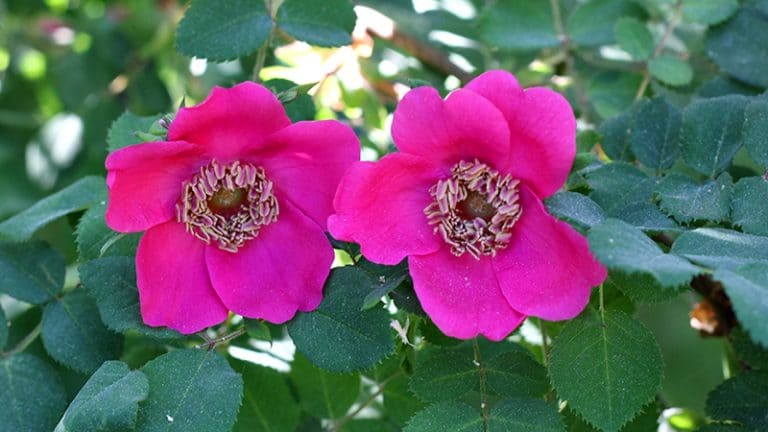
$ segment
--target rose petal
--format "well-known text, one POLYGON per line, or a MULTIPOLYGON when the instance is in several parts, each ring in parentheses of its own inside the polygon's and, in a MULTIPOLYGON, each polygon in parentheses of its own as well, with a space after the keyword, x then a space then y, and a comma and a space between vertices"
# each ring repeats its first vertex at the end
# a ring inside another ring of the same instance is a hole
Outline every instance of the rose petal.
POLYGON ((500 286, 511 306, 524 313, 549 320, 569 319, 578 315, 588 303, 592 287, 601 284, 608 274, 605 267, 592 256, 586 239, 565 222, 559 221, 547 213, 539 199, 524 185, 521 189, 522 216, 513 228, 513 235, 507 248, 500 251, 492 261, 500 286))
POLYGON ((252 82, 244 82, 230 88, 214 87, 207 99, 196 106, 180 109, 171 124, 168 133, 168 140, 182 140, 203 146, 207 155, 223 163, 228 163, 239 158, 249 150, 258 149, 269 135, 287 126, 291 123, 278 99, 266 88, 252 82))
POLYGON ((207 246, 192 235, 186 232, 184 225, 176 222, 167 222, 151 228, 143 235, 139 243, 136 258, 137 282, 143 320, 148 326, 167 326, 186 334, 194 333, 222 322, 228 317, 228 311, 212 288, 205 262, 204 252, 207 246))
POLYGON ((437 91, 430 87, 419 87, 407 93, 395 110, 392 128, 392 133, 395 144, 402 152, 422 156, 449 167, 461 160, 471 161, 476 158, 485 163, 496 167, 498 162, 507 160, 509 156, 509 129, 500 111, 487 100, 473 92, 461 89, 455 91, 443 102, 437 91))
POLYGON ((320 227, 285 200, 278 197, 280 209, 278 220, 262 228, 258 237, 249 241, 235 253, 224 251, 212 246, 207 249, 206 260, 214 288, 228 308, 245 317, 263 319, 276 324, 286 322, 294 316, 297 310, 310 312, 321 303, 323 286, 334 258, 334 251, 320 227))
POLYGON ((484 73, 467 84, 465 88, 481 95, 494 104, 503 114, 509 126, 511 141, 511 149, 508 170, 513 176, 525 182, 542 199, 552 195, 565 183, 573 163, 576 149, 575 142, 576 123, 572 109, 566 99, 556 92, 544 87, 529 88, 523 91, 514 76, 504 71, 497 70, 484 73))
POLYGON ((360 243, 362 254, 369 260, 384 264, 397 264, 409 255, 429 254, 437 250, 443 241, 428 223, 424 210, 433 200, 428 190, 437 180, 450 174, 447 170, 438 168, 423 158, 403 153, 394 153, 386 156, 376 163, 366 162, 355 163, 342 180, 335 197, 334 206, 337 213, 328 219, 328 229, 336 239, 360 243))
POLYGON ((335 120, 326 121, 300 122, 280 130, 268 138, 268 144, 257 153, 255 162, 265 168, 268 178, 273 181, 276 188, 296 207, 302 211, 324 229, 329 215, 333 212, 333 197, 344 173, 360 155, 359 141, 351 128, 335 120))
POLYGON ((198 169, 207 162, 201 154, 198 146, 185 142, 151 142, 126 147, 111 153, 106 159, 107 179, 109 198, 105 217, 108 226, 117 231, 124 232, 138 232, 175 218, 175 206, 181 195, 183 182, 191 178, 198 169))
POLYGON ((469 339, 481 334, 494 341, 501 340, 511 333, 527 317, 511 307, 502 293, 493 271, 490 259, 484 258, 477 260, 467 253, 458 258, 452 254, 448 247, 444 247, 430 255, 409 257, 408 262, 416 293, 423 308, 439 329, 448 336, 463 339, 469 339))

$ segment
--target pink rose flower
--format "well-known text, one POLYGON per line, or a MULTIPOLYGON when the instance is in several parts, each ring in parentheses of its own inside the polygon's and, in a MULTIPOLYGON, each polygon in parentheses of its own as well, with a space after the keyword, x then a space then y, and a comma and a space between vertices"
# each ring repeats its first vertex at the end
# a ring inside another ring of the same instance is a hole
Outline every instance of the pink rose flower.
POLYGON ((328 216, 332 213, 333 194, 345 170, 359 158, 359 143, 351 128, 336 121, 318 121, 291 123, 279 101, 268 89, 249 81, 228 89, 216 87, 205 101, 194 107, 180 109, 168 131, 168 142, 150 142, 122 148, 110 154, 106 160, 109 201, 106 213, 107 224, 114 230, 125 233, 144 231, 136 256, 137 280, 143 320, 149 326, 166 326, 188 334, 225 321, 229 310, 244 316, 282 324, 293 317, 297 310, 311 311, 321 303, 323 285, 329 273, 334 253, 324 233, 328 216))
POLYGON ((492 340, 502 340, 529 315, 549 320, 572 319, 587 306, 591 289, 606 278, 606 269, 591 255, 586 239, 570 226, 550 216, 541 202, 565 183, 575 156, 575 119, 568 103, 560 94, 545 88, 521 89, 513 75, 503 71, 489 71, 442 100, 435 88, 420 87, 410 91, 396 108, 392 129, 393 139, 400 152, 387 155, 376 163, 357 162, 343 178, 333 202, 336 213, 329 218, 329 231, 339 240, 359 242, 363 256, 380 264, 395 264, 407 257, 414 288, 424 310, 446 335, 464 339, 481 334, 492 340))

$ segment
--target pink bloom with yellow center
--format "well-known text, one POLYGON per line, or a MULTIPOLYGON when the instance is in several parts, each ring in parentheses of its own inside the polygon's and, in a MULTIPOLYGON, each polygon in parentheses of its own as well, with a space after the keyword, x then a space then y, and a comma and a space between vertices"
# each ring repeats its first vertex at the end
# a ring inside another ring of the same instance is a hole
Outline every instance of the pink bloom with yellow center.
POLYGON ((136 255, 137 278, 143 321, 150 326, 167 326, 184 333, 192 333, 225 321, 229 310, 247 317, 282 323, 292 318, 297 311, 313 311, 322 300, 322 289, 335 254, 324 233, 335 190, 345 170, 359 158, 359 143, 351 128, 334 120, 291 123, 278 99, 267 89, 249 81, 228 89, 216 87, 205 101, 195 107, 181 108, 169 128, 167 141, 145 143, 122 148, 110 154, 106 161, 109 201, 106 213, 107 224, 117 232, 143 232, 136 255))
POLYGON ((444 101, 432 87, 420 87, 410 91, 396 108, 392 129, 393 139, 400 152, 387 155, 378 162, 357 162, 344 177, 334 199, 335 214, 329 218, 329 230, 337 239, 358 242, 365 257, 380 264, 395 264, 407 257, 414 288, 424 310, 446 335, 466 339, 481 334, 494 341, 504 338, 529 315, 549 320, 572 319, 586 307, 592 287, 603 282, 607 270, 591 255, 586 239, 571 227, 548 214, 542 203, 565 183, 575 156, 575 119, 569 104, 560 94, 545 88, 521 89, 513 75, 503 71, 487 71, 464 87, 451 93, 444 101))

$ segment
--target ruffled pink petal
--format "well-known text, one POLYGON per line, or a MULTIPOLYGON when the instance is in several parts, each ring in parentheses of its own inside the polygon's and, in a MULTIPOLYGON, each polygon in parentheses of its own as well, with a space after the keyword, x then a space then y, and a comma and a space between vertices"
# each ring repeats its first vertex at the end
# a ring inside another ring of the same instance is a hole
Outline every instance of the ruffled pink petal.
POLYGON ((333 200, 336 189, 343 175, 353 162, 359 160, 360 152, 359 141, 350 127, 334 120, 300 122, 280 130, 268 138, 268 144, 255 155, 255 162, 265 168, 267 176, 287 199, 324 229, 329 215, 333 212, 333 200))
POLYGON ((320 227, 285 200, 278 197, 280 209, 278 220, 263 228, 258 237, 249 241, 235 253, 224 251, 214 246, 208 247, 206 253, 206 261, 214 288, 228 308, 245 317, 263 319, 276 324, 286 322, 294 316, 297 310, 310 312, 321 303, 323 286, 334 258, 333 249, 320 227))
POLYGON ((549 320, 569 319, 578 315, 587 305, 592 287, 601 284, 607 276, 606 268, 591 255, 586 239, 566 223, 558 220, 548 214, 535 194, 525 187, 521 187, 522 216, 513 229, 513 235, 508 247, 500 251, 492 261, 500 286, 510 305, 523 313, 549 320))
POLYGON ((122 232, 137 232, 167 221, 175 217, 175 206, 181 194, 183 182, 191 178, 200 167, 208 162, 201 153, 198 146, 185 142, 152 142, 126 147, 111 153, 107 158, 105 163, 107 170, 107 185, 110 193, 106 213, 106 224, 114 230, 122 232))
POLYGON ((572 109, 566 99, 556 92, 549 89, 541 87, 522 90, 513 75, 504 71, 497 70, 484 73, 467 84, 465 88, 481 95, 494 104, 503 114, 508 124, 511 138, 511 149, 508 170, 513 176, 525 182, 542 199, 551 195, 559 189, 565 182, 572 166, 576 150, 575 141, 576 123, 572 109))
POLYGON ((360 243, 362 254, 371 261, 383 264, 396 264, 409 255, 420 255, 432 253, 438 249, 443 241, 428 223, 424 210, 433 200, 427 190, 441 178, 451 174, 447 169, 437 167, 424 158, 404 153, 391 153, 377 162, 359 162, 354 164, 341 181, 334 202, 336 213, 328 219, 328 229, 337 240, 360 243))
POLYGON ((508 160, 509 154, 509 129, 501 112, 486 99, 473 92, 461 89, 454 91, 444 102, 435 89, 430 87, 419 87, 407 93, 395 110, 392 128, 392 133, 395 144, 403 152, 421 156, 438 162, 449 167, 461 160, 471 161, 476 158, 489 165, 497 167, 499 162, 508 160))
POLYGON ((137 283, 143 320, 148 326, 166 326, 187 334, 194 333, 222 322, 228 317, 228 311, 212 288, 205 262, 205 244, 185 231, 185 225, 174 222, 168 222, 151 228, 143 235, 139 243, 136 258, 137 283))
POLYGON ((491 340, 498 341, 509 335, 527 317, 511 307, 501 292, 489 259, 485 258, 477 260, 468 254, 456 258, 447 246, 432 254, 421 256, 410 256, 408 260, 410 273, 412 277, 415 291, 424 310, 442 332, 449 336, 461 339, 469 339, 481 334, 491 340))
POLYGON ((247 150, 258 149, 264 143, 267 136, 287 126, 291 123, 278 99, 266 88, 252 82, 244 82, 230 88, 214 87, 207 99, 196 106, 180 109, 170 126, 168 133, 168 140, 181 140, 197 144, 204 147, 207 154, 223 163, 227 163, 240 158, 247 150))

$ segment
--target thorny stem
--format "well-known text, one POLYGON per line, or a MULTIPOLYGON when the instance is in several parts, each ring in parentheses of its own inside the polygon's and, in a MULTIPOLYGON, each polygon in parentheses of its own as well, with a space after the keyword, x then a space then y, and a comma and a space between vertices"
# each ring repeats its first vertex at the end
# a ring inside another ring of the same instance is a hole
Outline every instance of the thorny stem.
POLYGON ((390 376, 380 383, 376 392, 372 393, 369 397, 354 410, 336 422, 331 432, 337 432, 349 421, 355 418, 358 414, 372 403, 383 393, 388 382, 401 374, 401 371, 390 376))
MULTIPOLYGON (((538 324, 540 329, 542 341, 542 359, 544 367, 547 369, 549 368, 548 361, 548 355, 549 351, 548 338, 546 327, 543 320, 540 318, 538 318, 538 324)), ((551 390, 547 393, 546 397, 548 401, 551 401, 554 396, 551 390)))
POLYGON ((599 309, 601 314, 601 318, 604 323, 605 321, 605 317, 604 296, 604 292, 603 285, 602 283, 599 287, 599 309))
POLYGON ((7 357, 19 353, 23 351, 40 335, 42 326, 42 322, 39 322, 35 328, 21 340, 18 344, 8 351, 2 354, 3 357, 7 357))
POLYGON ((245 327, 241 327, 233 332, 214 339, 210 339, 205 334, 199 334, 206 342, 202 344, 197 345, 196 348, 200 349, 204 348, 209 351, 221 344, 226 343, 246 333, 245 327))
MULTIPOLYGON (((678 23, 682 10, 682 0, 677 0, 674 7, 674 11, 661 38, 656 46, 652 55, 651 59, 658 57, 664 49, 669 38, 678 23)), ((650 82, 651 75, 647 67, 646 67, 643 73, 643 79, 636 93, 635 98, 636 101, 642 98, 650 82)))
POLYGON ((473 341, 473 347, 476 366, 479 368, 480 382, 481 409, 484 426, 484 431, 487 432, 489 425, 489 415, 486 385, 486 372, 484 367, 479 345, 476 337, 473 341))

